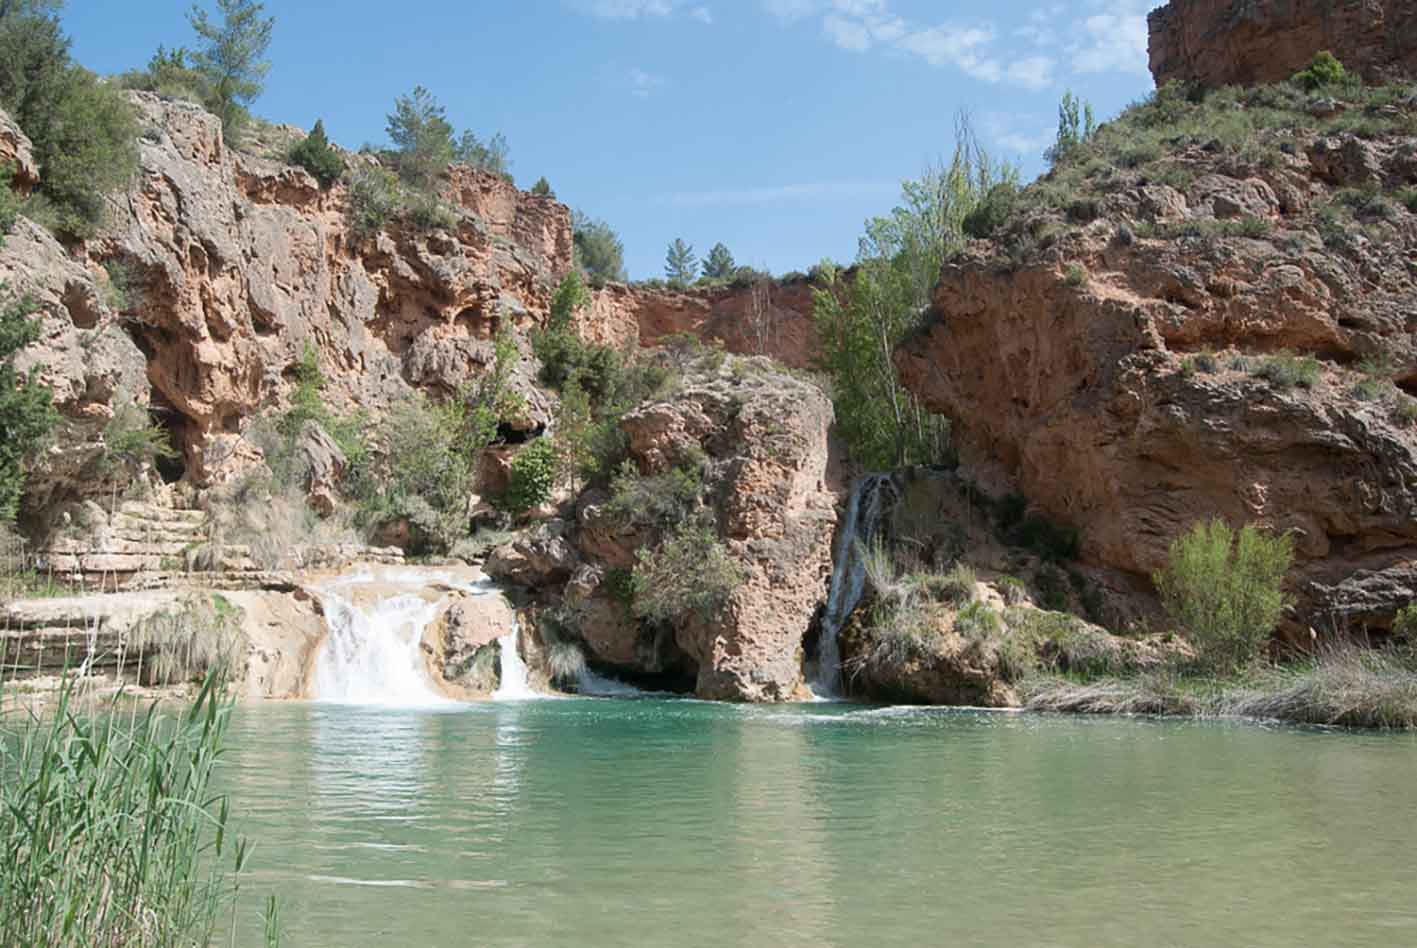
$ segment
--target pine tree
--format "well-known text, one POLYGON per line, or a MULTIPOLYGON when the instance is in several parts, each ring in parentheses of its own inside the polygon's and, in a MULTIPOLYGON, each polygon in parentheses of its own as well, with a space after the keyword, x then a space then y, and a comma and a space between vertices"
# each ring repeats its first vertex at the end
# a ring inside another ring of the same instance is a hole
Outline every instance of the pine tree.
POLYGON ((623 282, 627 277, 624 265, 624 245, 616 233, 603 221, 592 219, 577 209, 572 215, 575 259, 577 265, 593 283, 623 282))
POLYGON ((398 173, 406 183, 419 188, 430 189, 437 177, 453 161, 455 149, 452 126, 447 122, 445 109, 427 89, 418 84, 411 93, 397 98, 392 112, 387 115, 386 133, 398 150, 398 173))
POLYGON ((233 138, 250 116, 246 107, 261 95, 271 63, 264 58, 272 38, 274 17, 264 18, 264 5, 254 0, 215 0, 223 19, 220 25, 213 23, 206 12, 195 4, 189 13, 188 20, 204 45, 193 54, 193 66, 207 78, 210 85, 208 106, 221 119, 224 132, 233 138))
POLYGON ((720 242, 714 246, 703 263, 703 274, 707 279, 724 281, 732 278, 736 272, 737 268, 733 256, 726 246, 720 242))
POLYGON ((680 238, 676 238, 674 242, 669 245, 666 256, 666 277, 671 285, 681 289, 687 287, 695 278, 697 271, 697 259, 692 247, 680 238))
POLYGON ((344 168, 343 159, 337 150, 330 145, 321 120, 317 120, 309 135, 291 149, 289 156, 291 162, 304 168, 314 176, 323 188, 328 188, 342 175, 344 168))
POLYGON ((543 176, 532 186, 531 193, 538 196, 554 198, 556 197, 555 193, 546 177, 543 176))

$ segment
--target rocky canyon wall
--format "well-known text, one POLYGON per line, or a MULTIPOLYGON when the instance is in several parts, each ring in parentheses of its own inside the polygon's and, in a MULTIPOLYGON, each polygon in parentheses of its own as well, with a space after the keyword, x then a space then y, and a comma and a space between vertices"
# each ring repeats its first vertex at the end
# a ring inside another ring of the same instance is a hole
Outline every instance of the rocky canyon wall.
POLYGON ((1370 80, 1417 75, 1417 3, 1412 0, 1174 0, 1149 14, 1149 66, 1158 86, 1174 80, 1198 82, 1206 86, 1243 85, 1284 80, 1305 67, 1319 50, 1328 50, 1347 66, 1370 80))

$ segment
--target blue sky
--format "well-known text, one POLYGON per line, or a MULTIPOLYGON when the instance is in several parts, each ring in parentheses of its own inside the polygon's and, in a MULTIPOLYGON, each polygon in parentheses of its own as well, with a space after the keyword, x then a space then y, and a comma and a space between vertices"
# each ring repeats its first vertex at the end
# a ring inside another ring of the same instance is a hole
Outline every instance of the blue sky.
MULTIPOLYGON (((1092 102, 1103 119, 1147 93, 1145 14, 1154 0, 1004 0, 945 3, 922 0, 544 0, 376 3, 371 0, 266 0, 276 24, 267 89, 254 111, 267 119, 308 127, 321 116, 333 139, 349 147, 384 141, 384 118, 396 96, 421 83, 440 97, 456 127, 507 135, 517 179, 524 188, 545 174, 562 200, 610 223, 623 237, 632 278, 660 275, 667 242, 683 236, 703 255, 718 240, 728 245, 740 262, 783 272, 807 268, 824 256, 851 260, 865 219, 893 206, 899 183, 950 151, 955 113, 967 109, 984 143, 999 156, 1020 159, 1029 178, 1042 171, 1041 152, 1052 138, 1058 100, 1068 88, 1092 102)), ((71 0, 64 17, 78 60, 104 74, 143 65, 157 46, 191 44, 185 0, 71 0)))

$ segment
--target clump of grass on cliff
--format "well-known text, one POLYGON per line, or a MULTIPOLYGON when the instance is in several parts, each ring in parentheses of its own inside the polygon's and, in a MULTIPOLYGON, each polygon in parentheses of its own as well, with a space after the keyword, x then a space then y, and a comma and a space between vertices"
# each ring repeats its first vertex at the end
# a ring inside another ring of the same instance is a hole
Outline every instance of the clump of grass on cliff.
MULTIPOLYGON (((223 754, 232 704, 219 696, 215 677, 208 677, 190 709, 177 715, 162 714, 154 704, 145 713, 113 707, 83 707, 71 685, 61 693, 58 707, 41 717, 28 715, 0 719, 0 944, 56 947, 86 945, 210 945, 234 919, 236 896, 250 851, 248 840, 236 836, 229 820, 229 799, 213 787, 216 765, 223 754)), ((273 899, 268 903, 267 944, 279 942, 273 899)))

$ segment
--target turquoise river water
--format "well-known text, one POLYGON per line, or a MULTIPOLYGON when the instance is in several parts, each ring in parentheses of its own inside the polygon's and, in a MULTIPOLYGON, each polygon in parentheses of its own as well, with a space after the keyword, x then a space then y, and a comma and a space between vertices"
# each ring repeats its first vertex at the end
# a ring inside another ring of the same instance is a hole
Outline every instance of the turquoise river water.
POLYGON ((1417 945, 1417 737, 1227 724, 1072 718, 820 705, 752 709, 688 701, 577 699, 492 704, 441 711, 373 710, 313 703, 245 706, 238 711, 225 771, 243 831, 256 841, 241 944, 260 945, 256 901, 272 891, 280 897, 285 946, 784 946, 1417 945))

